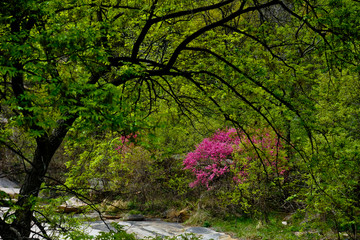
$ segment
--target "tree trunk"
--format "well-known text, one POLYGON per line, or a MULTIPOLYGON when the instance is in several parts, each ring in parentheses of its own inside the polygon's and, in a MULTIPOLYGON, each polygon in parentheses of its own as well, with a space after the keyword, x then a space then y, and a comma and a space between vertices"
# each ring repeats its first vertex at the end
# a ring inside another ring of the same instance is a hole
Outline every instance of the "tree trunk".
POLYGON ((34 203, 35 203, 33 198, 38 196, 39 191, 42 184, 50 162, 57 148, 58 147, 52 146, 47 135, 37 139, 37 146, 34 157, 32 162, 32 166, 31 170, 27 173, 25 181, 20 191, 20 196, 17 203, 20 209, 15 212, 16 218, 14 222, 14 226, 20 231, 21 236, 29 237, 30 234, 33 212, 32 208, 34 203))
POLYGON ((17 203, 18 208, 15 212, 16 217, 14 221, 11 225, 7 224, 3 221, 0 222, 0 236, 4 239, 29 239, 31 231, 31 226, 33 218, 33 207, 36 202, 36 198, 38 195, 49 165, 53 156, 63 140, 69 128, 77 117, 73 117, 65 121, 63 120, 58 121, 58 127, 54 130, 50 136, 46 134, 36 139, 37 144, 34 156, 31 164, 31 168, 27 173, 25 181, 21 188, 19 197, 17 203))

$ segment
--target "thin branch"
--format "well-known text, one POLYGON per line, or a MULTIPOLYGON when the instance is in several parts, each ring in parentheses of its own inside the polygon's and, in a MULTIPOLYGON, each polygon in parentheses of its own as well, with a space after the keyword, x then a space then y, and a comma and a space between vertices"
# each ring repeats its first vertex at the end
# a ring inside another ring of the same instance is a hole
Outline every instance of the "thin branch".
POLYGON ((199 12, 202 12, 210 10, 219 8, 232 2, 234 2, 234 0, 229 0, 215 4, 209 6, 197 8, 196 9, 181 11, 173 13, 163 16, 152 19, 155 9, 157 2, 157 0, 156 0, 152 6, 151 7, 150 11, 150 15, 144 27, 143 27, 141 32, 134 45, 131 56, 132 59, 136 59, 137 55, 139 51, 140 45, 142 43, 151 27, 153 24, 164 21, 170 19, 178 18, 183 16, 192 15, 199 12))
MULTIPOLYGON (((210 10, 217 9, 235 1, 236 0, 226 0, 228 1, 223 1, 216 4, 211 5, 194 9, 181 11, 173 13, 163 16, 155 18, 152 21, 153 24, 159 22, 169 19, 171 19, 189 15, 192 15, 201 12, 205 12, 210 10)), ((245 4, 246 0, 245 1, 244 0, 242 4, 245 4)))
POLYGON ((1 139, 0 138, 0 143, 7 147, 9 149, 17 155, 19 156, 25 161, 34 167, 32 161, 27 158, 22 154, 20 150, 17 150, 11 146, 1 139))
POLYGON ((51 179, 53 181, 57 182, 58 185, 60 185, 65 188, 65 192, 72 194, 76 197, 78 198, 86 204, 92 209, 97 212, 101 220, 106 226, 109 230, 111 229, 106 222, 101 212, 96 206, 98 204, 93 203, 89 198, 73 190, 61 182, 56 179, 49 176, 45 176, 45 178, 51 179))
POLYGON ((311 25, 307 20, 300 16, 290 9, 281 1, 279 3, 285 11, 286 11, 299 20, 305 23, 310 29, 319 34, 328 45, 331 46, 329 42, 327 40, 324 32, 329 31, 329 29, 325 30, 321 29, 318 29, 311 25))
POLYGON ((45 239, 50 240, 52 240, 52 238, 48 236, 48 235, 45 229, 37 219, 33 216, 32 219, 35 224, 40 230, 42 234, 42 235, 38 233, 35 232, 35 234, 36 234, 40 236, 45 239))
POLYGON ((238 29, 228 25, 224 24, 223 26, 230 29, 235 32, 242 34, 250 38, 259 43, 265 48, 266 48, 273 57, 279 59, 283 64, 289 68, 290 68, 295 72, 295 68, 287 64, 285 60, 279 56, 273 53, 273 52, 270 46, 265 43, 265 42, 254 36, 238 29))
POLYGON ((199 51, 211 54, 212 55, 226 64, 232 68, 237 72, 243 75, 258 86, 260 87, 272 96, 282 103, 289 109, 295 113, 302 121, 304 125, 305 130, 306 130, 311 143, 313 150, 313 146, 312 135, 310 129, 310 128, 303 119, 299 111, 290 103, 284 99, 273 93, 272 91, 250 76, 231 63, 223 57, 216 53, 208 49, 201 48, 195 47, 187 47, 184 49, 188 50, 199 51))
POLYGON ((278 0, 274 0, 267 3, 254 7, 249 7, 245 9, 244 10, 245 0, 242 4, 238 10, 231 14, 229 16, 218 21, 208 25, 200 29, 182 41, 174 51, 169 61, 168 60, 167 68, 170 69, 175 63, 181 52, 185 49, 188 44, 206 32, 218 27, 241 15, 246 13, 255 11, 264 8, 274 5, 278 4, 281 2, 278 0))
POLYGON ((154 2, 151 7, 149 17, 139 36, 134 44, 132 51, 131 58, 135 60, 139 51, 140 46, 146 36, 147 33, 153 24, 151 20, 154 14, 154 13, 158 0, 154 0, 154 2))

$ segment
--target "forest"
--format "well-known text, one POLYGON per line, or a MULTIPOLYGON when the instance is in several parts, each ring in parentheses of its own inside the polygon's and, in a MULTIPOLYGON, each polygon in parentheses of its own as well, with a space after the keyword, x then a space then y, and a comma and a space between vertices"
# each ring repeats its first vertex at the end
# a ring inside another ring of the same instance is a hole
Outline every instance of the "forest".
MULTIPOLYGON (((50 226, 70 234, 77 220, 70 214, 59 213, 58 206, 66 199, 75 196, 87 204, 85 211, 95 211, 100 214, 119 215, 129 212, 140 213, 150 217, 163 217, 164 213, 173 212, 168 221, 179 221, 198 226, 218 226, 224 231, 231 231, 238 239, 360 239, 360 1, 356 0, 2 0, 0 7, 0 174, 21 184, 19 195, 12 196, 0 191, 0 205, 8 210, 0 216, 0 239, 56 239, 45 232, 44 226, 50 226), (247 227, 248 236, 241 233, 247 227)), ((72 239, 91 239, 68 234, 72 239)), ((121 239, 110 235, 106 239, 121 239)))

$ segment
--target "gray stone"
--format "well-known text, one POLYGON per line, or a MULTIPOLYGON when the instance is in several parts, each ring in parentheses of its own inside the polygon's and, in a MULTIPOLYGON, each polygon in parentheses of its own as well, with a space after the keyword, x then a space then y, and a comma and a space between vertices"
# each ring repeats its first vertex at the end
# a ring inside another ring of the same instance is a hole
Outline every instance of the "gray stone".
POLYGON ((79 213, 83 212, 83 211, 87 205, 87 204, 82 201, 79 199, 75 197, 72 197, 63 204, 58 207, 58 211, 60 212, 69 213, 79 213))
POLYGON ((0 187, 0 191, 2 191, 11 196, 12 197, 14 197, 19 194, 20 190, 19 188, 8 188, 0 187))
MULTIPOLYGON (((20 190, 20 189, 19 185, 5 177, 1 177, 0 180, 0 191, 2 191, 11 196, 12 197, 14 197, 19 194, 20 190)), ((2 176, 1 172, 0 171, 0 176, 2 176)))
POLYGON ((115 231, 116 229, 113 227, 108 223, 106 224, 102 221, 96 221, 94 222, 88 223, 91 228, 97 230, 104 232, 109 232, 111 230, 115 231))
POLYGON ((189 233, 200 234, 209 234, 213 232, 210 229, 202 227, 192 227, 190 228, 189 228, 185 231, 189 233))
MULTIPOLYGON (((0 187, 7 188, 20 188, 18 184, 14 182, 9 180, 8 178, 4 177, 0 177, 0 187)), ((0 176, 2 175, 0 172, 0 176)))
MULTIPOLYGON (((106 224, 102 221, 98 220, 96 221, 91 221, 83 223, 80 229, 85 233, 87 233, 93 236, 96 236, 100 234, 100 232, 109 232, 110 229, 114 230, 113 229, 110 224, 111 222, 115 222, 122 226, 124 230, 128 233, 132 233, 139 239, 145 239, 151 237, 177 237, 178 240, 184 239, 179 235, 188 234, 194 234, 199 237, 203 240, 237 240, 226 234, 214 231, 210 228, 196 227, 191 227, 185 226, 179 223, 171 223, 158 220, 134 221, 105 220, 106 224)), ((57 233, 58 238, 63 240, 61 233, 57 233)), ((53 230, 49 229, 45 226, 47 231, 52 232, 53 230)), ((33 231, 38 231, 38 229, 34 228, 33 231)), ((4 209, 0 208, 4 211, 7 209, 4 209)))
POLYGON ((122 219, 125 221, 144 221, 145 219, 145 217, 141 214, 128 214, 122 219))
POLYGON ((170 237, 174 235, 175 234, 169 233, 169 232, 166 228, 166 231, 162 229, 158 228, 155 226, 146 226, 142 228, 147 231, 156 235, 157 236, 166 237, 170 237))
POLYGON ((213 239, 212 240, 218 239, 223 235, 219 233, 212 233, 214 234, 209 234, 203 235, 201 239, 204 240, 209 240, 213 239))
POLYGON ((107 181, 103 180, 105 179, 99 178, 93 178, 88 180, 89 183, 91 188, 98 190, 105 190, 105 186, 107 185, 107 181))

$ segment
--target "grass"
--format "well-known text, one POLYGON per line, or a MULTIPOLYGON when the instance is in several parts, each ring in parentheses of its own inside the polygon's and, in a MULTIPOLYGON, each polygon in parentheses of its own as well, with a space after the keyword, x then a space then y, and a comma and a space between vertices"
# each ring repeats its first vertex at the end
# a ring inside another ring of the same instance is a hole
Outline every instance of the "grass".
POLYGON ((191 225, 196 225, 201 226, 205 224, 205 223, 210 226, 211 224, 210 222, 211 218, 211 214, 204 210, 199 210, 190 216, 190 217, 186 222, 186 224, 191 225))
POLYGON ((268 239, 270 240, 274 240, 311 239, 317 240, 328 239, 338 239, 333 233, 329 231, 325 233, 322 231, 308 229, 299 223, 295 223, 287 225, 282 224, 282 216, 276 215, 270 216, 270 223, 264 224, 260 221, 248 218, 230 217, 223 219, 211 219, 211 225, 215 230, 225 232, 231 233, 234 237, 242 239, 251 240, 264 240, 268 239))

